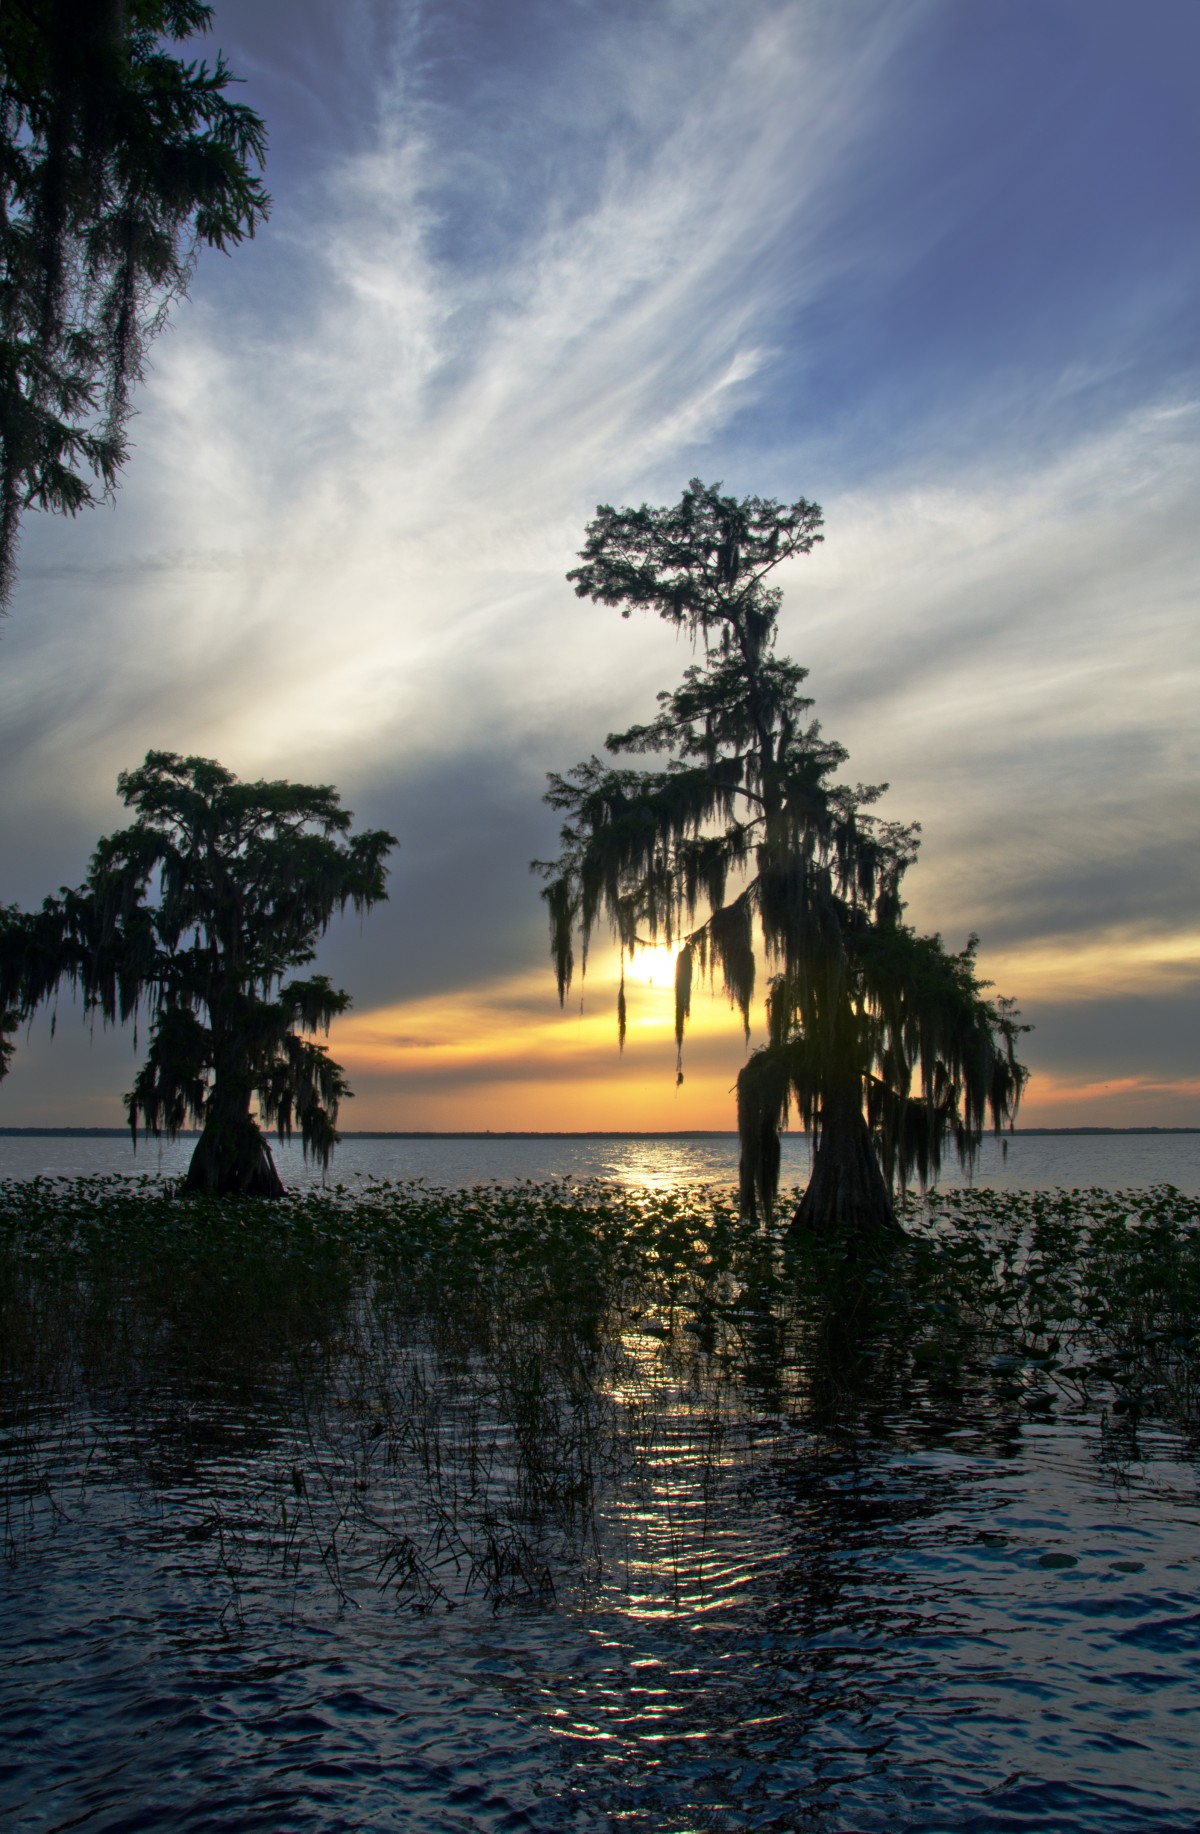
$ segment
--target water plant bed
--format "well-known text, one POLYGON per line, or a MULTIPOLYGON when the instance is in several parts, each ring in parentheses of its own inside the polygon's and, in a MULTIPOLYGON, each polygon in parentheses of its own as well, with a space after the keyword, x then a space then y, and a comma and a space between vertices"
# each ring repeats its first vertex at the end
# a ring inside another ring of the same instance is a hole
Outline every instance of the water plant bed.
POLYGON ((1195 1829, 1193 1696, 1199 1669, 1196 1461, 1200 1213, 1176 1191, 956 1192, 909 1203, 903 1242, 855 1257, 746 1226, 723 1191, 652 1191, 570 1182, 454 1192, 387 1184, 299 1195, 277 1204, 178 1199, 161 1180, 97 1179, 0 1185, 0 1470, 6 1672, 0 1683, 0 1806, 6 1825, 461 1829, 1195 1829))

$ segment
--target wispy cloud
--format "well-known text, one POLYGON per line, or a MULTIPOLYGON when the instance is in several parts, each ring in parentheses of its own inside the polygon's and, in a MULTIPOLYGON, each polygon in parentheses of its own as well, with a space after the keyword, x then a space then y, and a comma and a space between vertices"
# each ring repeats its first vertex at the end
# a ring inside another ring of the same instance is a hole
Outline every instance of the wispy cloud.
MULTIPOLYGON (((329 161, 296 198, 281 193, 272 232, 285 246, 286 310, 229 308, 225 272, 203 271, 193 300, 158 345, 135 431, 135 453, 115 513, 29 531, 19 617, 6 639, 5 764, 40 798, 76 810, 82 785, 93 821, 117 769, 150 743, 213 751, 243 768, 359 775, 374 765, 453 750, 484 721, 513 744, 532 724, 582 725, 615 680, 650 688, 658 662, 611 655, 607 632, 576 614, 561 579, 597 497, 676 489, 698 451, 763 388, 773 321, 819 261, 806 216, 852 128, 893 23, 814 55, 788 8, 764 5, 735 25, 724 8, 698 8, 682 41, 672 16, 590 18, 561 75, 568 84, 603 70, 602 96, 568 173, 526 207, 510 251, 490 249, 484 267, 435 259, 468 152, 488 153, 485 130, 416 74, 383 60, 368 107, 375 133, 329 161)), ((409 51, 422 44, 420 10, 408 32, 409 51)))

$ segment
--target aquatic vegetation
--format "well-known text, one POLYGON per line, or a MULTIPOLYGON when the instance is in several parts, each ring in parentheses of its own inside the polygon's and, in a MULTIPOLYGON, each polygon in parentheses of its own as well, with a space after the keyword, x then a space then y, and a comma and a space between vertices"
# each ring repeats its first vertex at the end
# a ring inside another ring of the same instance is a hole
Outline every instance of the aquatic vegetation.
POLYGON ((879 1435, 900 1415, 936 1436, 950 1423, 984 1419, 1001 1435, 1027 1420, 1098 1407, 1110 1444, 1129 1444, 1145 1418, 1198 1425, 1200 1218, 1196 1202, 1166 1187, 1136 1193, 956 1191, 909 1202, 904 1235, 865 1258, 826 1241, 765 1234, 740 1217, 732 1193, 701 1189, 636 1191, 571 1181, 446 1192, 415 1183, 327 1189, 274 1201, 194 1199, 157 1179, 101 1179, 0 1185, 0 1400, 5 1428, 4 1535, 10 1559, 19 1559, 80 1475, 80 1453, 179 1506, 185 1531, 210 1546, 236 1611, 248 1567, 296 1582, 319 1569, 345 1599, 375 1587, 420 1610, 481 1594, 500 1604, 620 1586, 679 1601, 702 1587, 714 1508, 801 1431, 824 1434, 854 1422, 879 1435), (229 1461, 258 1472, 255 1508, 231 1517, 220 1498, 229 1461))

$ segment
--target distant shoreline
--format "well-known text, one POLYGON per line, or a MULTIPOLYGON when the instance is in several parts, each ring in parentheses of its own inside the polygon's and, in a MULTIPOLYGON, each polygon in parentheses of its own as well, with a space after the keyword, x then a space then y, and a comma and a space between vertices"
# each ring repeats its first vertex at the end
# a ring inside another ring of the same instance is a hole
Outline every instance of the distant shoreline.
MULTIPOLYGON (((346 1130, 341 1137, 343 1141, 366 1140, 588 1140, 618 1140, 659 1139, 694 1140, 737 1138, 735 1130, 661 1130, 505 1131, 501 1130, 407 1131, 346 1130)), ((1039 1127, 1021 1128, 1000 1138, 1187 1135, 1200 1134, 1200 1127, 1039 1127)), ((0 1127, 0 1137, 73 1138, 129 1138, 128 1128, 94 1127, 0 1127)), ((185 1130, 178 1138, 198 1138, 198 1130, 185 1130)), ((150 1146, 154 1136, 141 1135, 140 1142, 150 1146)))

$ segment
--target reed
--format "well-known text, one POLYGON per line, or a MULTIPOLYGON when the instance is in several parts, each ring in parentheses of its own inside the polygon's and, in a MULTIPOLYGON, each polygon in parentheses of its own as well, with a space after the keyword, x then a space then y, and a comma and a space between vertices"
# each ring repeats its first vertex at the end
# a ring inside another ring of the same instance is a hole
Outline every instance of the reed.
POLYGON ((1149 1416, 1194 1430, 1200 1413, 1200 1216, 1196 1202, 1165 1186, 1137 1193, 952 1191, 909 1202, 903 1235, 851 1260, 819 1240, 790 1245, 740 1219, 729 1193, 700 1189, 645 1191, 569 1182, 445 1192, 417 1184, 325 1189, 272 1203, 180 1197, 160 1180, 113 1178, 0 1185, 0 1484, 8 1559, 23 1559, 74 1492, 102 1469, 174 1513, 183 1535, 209 1549, 235 1619, 264 1580, 329 1584, 343 1603, 379 1591, 409 1609, 444 1609, 474 1597, 512 1606, 624 1587, 679 1605, 708 1583, 714 1534, 752 1475, 804 1435, 851 1429, 884 1434, 899 1415, 937 1425, 984 1416, 1000 1433, 1058 1412, 1097 1412, 1106 1433, 1130 1445, 1149 1416))

